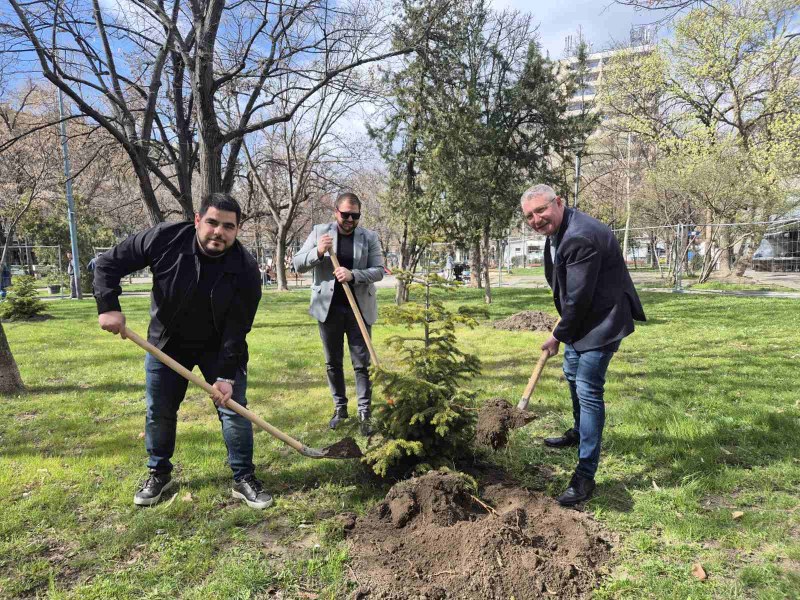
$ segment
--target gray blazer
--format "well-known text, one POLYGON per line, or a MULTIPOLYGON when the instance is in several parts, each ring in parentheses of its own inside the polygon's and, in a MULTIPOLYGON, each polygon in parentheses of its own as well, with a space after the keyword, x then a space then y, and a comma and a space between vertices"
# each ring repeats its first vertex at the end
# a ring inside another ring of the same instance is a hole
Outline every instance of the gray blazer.
MULTIPOLYGON (((310 307, 309 313, 320 322, 324 322, 327 317, 333 296, 335 280, 332 262, 329 255, 318 258, 316 249, 319 238, 326 233, 332 236, 334 250, 338 249, 338 225, 334 222, 315 226, 303 245, 293 258, 293 264, 297 272, 301 273, 313 269, 310 307)), ((377 302, 374 282, 380 281, 384 277, 383 258, 377 233, 357 226, 354 232, 353 249, 354 254, 352 271, 354 278, 350 283, 365 322, 370 325, 377 320, 377 302)))

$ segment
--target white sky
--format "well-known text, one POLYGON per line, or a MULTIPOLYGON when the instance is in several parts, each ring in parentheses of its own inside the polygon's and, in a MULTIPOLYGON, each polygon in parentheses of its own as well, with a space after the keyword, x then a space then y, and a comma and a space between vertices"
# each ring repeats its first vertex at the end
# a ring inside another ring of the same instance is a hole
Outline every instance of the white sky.
POLYGON ((539 35, 543 50, 548 51, 552 60, 563 57, 565 37, 569 35, 575 36, 580 25, 585 39, 596 50, 604 49, 614 42, 628 42, 631 25, 650 23, 665 15, 659 11, 638 11, 630 7, 617 4, 610 0, 492 0, 492 6, 496 9, 510 8, 533 14, 534 22, 539 24, 539 35))

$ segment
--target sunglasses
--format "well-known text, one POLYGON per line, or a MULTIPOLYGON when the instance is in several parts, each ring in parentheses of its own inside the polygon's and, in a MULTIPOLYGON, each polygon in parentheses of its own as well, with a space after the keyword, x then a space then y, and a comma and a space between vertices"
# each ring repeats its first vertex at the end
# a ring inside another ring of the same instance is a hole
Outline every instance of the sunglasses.
POLYGON ((359 220, 361 216, 361 212, 354 212, 338 211, 341 216, 343 220, 347 220, 349 218, 355 221, 359 220))

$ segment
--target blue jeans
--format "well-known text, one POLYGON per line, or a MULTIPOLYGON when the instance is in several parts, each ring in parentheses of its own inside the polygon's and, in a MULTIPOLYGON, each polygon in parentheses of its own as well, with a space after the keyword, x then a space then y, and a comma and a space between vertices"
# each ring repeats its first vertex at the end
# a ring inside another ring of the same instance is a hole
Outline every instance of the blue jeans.
POLYGON ((580 352, 569 344, 565 344, 563 366, 563 370, 569 385, 573 406, 574 429, 578 432, 580 437, 578 465, 576 469, 576 474, 593 480, 598 467, 600 455, 602 435, 605 419, 604 390, 605 378, 608 366, 614 354, 618 349, 621 342, 615 342, 601 348, 580 352))
MULTIPOLYGON (((187 390, 188 381, 170 368, 148 353, 145 359, 146 383, 146 406, 145 443, 149 458, 147 466, 159 473, 168 473, 174 468, 170 460, 175 450, 177 418, 178 410, 187 390)), ((252 425, 247 419, 228 409, 217 408, 218 417, 221 423, 223 437, 227 447, 229 464, 236 480, 254 472, 253 456, 253 436, 252 425)), ((218 355, 216 351, 172 356, 190 371, 197 364, 207 382, 213 384, 216 379, 215 369, 218 355)), ((247 403, 246 396, 247 379, 245 369, 238 369, 234 382, 232 399, 244 407, 247 403)))
MULTIPOLYGON (((346 333, 351 360, 354 369, 359 412, 369 410, 371 405, 371 383, 369 375, 370 359, 369 351, 352 309, 348 306, 331 305, 326 321, 318 323, 325 357, 328 383, 333 397, 335 408, 346 408, 348 403, 346 395, 345 380, 343 368, 344 338, 346 333)), ((371 326, 366 324, 367 332, 371 334, 371 326)))

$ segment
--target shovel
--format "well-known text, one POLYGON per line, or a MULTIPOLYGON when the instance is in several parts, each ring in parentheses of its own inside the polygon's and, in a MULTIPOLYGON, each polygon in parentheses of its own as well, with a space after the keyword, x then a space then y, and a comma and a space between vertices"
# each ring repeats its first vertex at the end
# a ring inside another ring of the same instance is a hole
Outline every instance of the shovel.
MULTIPOLYGON (((517 409, 524 411, 526 410, 530 399, 544 367, 550 356, 548 350, 543 350, 538 361, 537 361, 522 397, 517 406, 517 409)), ((559 318, 553 327, 551 334, 554 332, 560 322, 559 318)))
MULTIPOLYGON (((348 281, 342 286, 355 316, 359 327, 368 349, 373 366, 379 366, 379 362, 376 354, 368 331, 348 281)), ((334 269, 340 268, 340 263, 332 248, 329 252, 334 269)))
MULTIPOLYGON (((361 458, 363 454, 360 449, 352 438, 346 438, 327 447, 320 449, 309 447, 273 426, 251 411, 232 400, 228 400, 225 407, 232 410, 306 457, 318 459, 323 458, 340 459, 361 458)), ((196 384, 213 397, 218 395, 218 391, 203 379, 192 372, 141 337, 130 329, 125 327, 125 336, 139 346, 191 382, 196 384)))
MULTIPOLYGON (((503 399, 496 399, 486 402, 479 412, 476 427, 476 439, 478 443, 496 450, 506 445, 509 431, 526 425, 536 418, 527 411, 527 406, 546 363, 549 358, 548 350, 543 350, 534 368, 523 395, 516 408, 503 399)), ((558 321, 553 329, 558 326, 558 321)))

